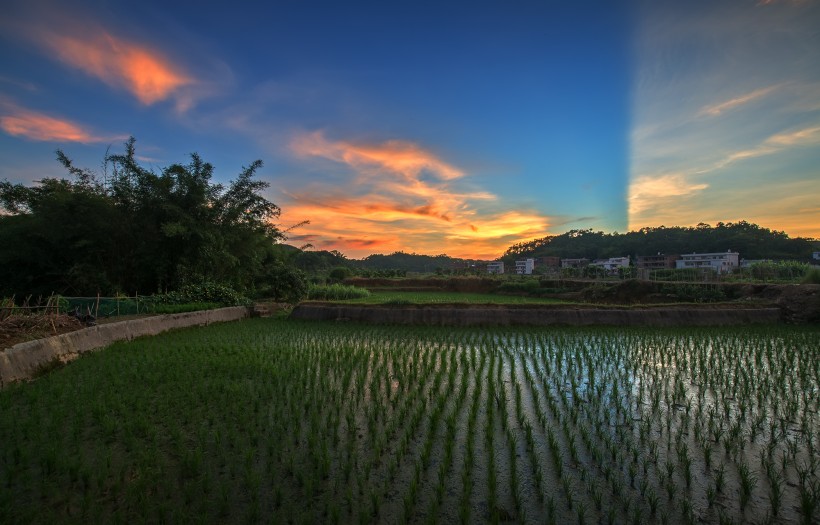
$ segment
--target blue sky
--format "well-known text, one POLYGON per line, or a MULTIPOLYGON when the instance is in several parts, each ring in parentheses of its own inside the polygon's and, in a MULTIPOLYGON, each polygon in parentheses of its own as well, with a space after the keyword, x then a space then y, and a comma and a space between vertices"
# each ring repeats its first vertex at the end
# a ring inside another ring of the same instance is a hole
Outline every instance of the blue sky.
POLYGON ((266 163, 260 175, 272 185, 267 196, 282 207, 281 226, 311 220, 292 232, 291 243, 338 250, 352 257, 397 251, 491 258, 516 242, 576 228, 624 231, 644 226, 689 224, 745 219, 795 234, 820 236, 818 199, 820 123, 817 2, 593 2, 571 4, 555 2, 273 2, 266 6, 230 4, 206 9, 196 2, 72 2, 72 6, 36 1, 12 1, 0 24, 0 178, 27 183, 46 176, 63 176, 53 151, 60 147, 80 165, 97 169, 109 144, 114 151, 132 134, 144 163, 158 170, 196 151, 215 166, 218 179, 227 181, 257 157, 266 163), (739 179, 755 182, 739 191, 739 179))

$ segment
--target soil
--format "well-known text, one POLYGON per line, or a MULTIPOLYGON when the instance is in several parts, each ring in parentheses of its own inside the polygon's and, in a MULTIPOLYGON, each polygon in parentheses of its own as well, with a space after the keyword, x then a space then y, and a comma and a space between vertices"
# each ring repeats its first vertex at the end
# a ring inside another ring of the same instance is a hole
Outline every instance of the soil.
MULTIPOLYGON (((19 343, 58 335, 86 328, 85 324, 72 315, 62 314, 57 315, 51 314, 37 314, 39 315, 11 316, 0 321, 0 349, 9 348, 19 343)), ((97 319, 96 324, 103 324, 147 317, 151 316, 147 314, 141 314, 97 319)))
POLYGON ((26 316, 14 315, 0 321, 0 348, 8 348, 22 342, 48 337, 78 330, 84 327, 83 323, 71 315, 60 314, 58 315, 30 315, 26 316))

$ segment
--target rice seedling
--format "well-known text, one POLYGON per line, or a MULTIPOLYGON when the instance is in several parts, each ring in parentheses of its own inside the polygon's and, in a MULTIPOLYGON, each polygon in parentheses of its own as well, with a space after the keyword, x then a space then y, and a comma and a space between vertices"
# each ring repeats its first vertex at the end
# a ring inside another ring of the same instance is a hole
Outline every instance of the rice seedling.
POLYGON ((740 479, 740 503, 741 509, 745 509, 746 506, 751 496, 752 491, 758 482, 757 478, 750 470, 748 466, 744 461, 738 467, 738 471, 740 479))
POLYGON ((145 521, 170 521, 180 507, 190 508, 190 520, 201 521, 283 520, 335 522, 416 521, 500 521, 512 512, 521 521, 545 512, 548 521, 558 519, 553 490, 563 491, 572 520, 641 522, 645 513, 657 522, 692 519, 685 503, 665 505, 657 494, 689 501, 693 512, 700 497, 727 520, 742 521, 744 509, 717 503, 735 490, 774 520, 813 523, 817 510, 817 401, 809 393, 818 391, 820 376, 813 351, 820 341, 817 330, 775 329, 634 330, 616 329, 452 329, 254 320, 236 324, 195 329, 119 345, 82 359, 31 384, 0 391, 0 522, 65 521, 64 506, 50 502, 48 494, 64 494, 69 506, 95 521, 133 521, 133 509, 143 509, 145 521), (485 493, 489 514, 477 517, 472 509, 477 493, 485 493), (294 502, 310 500, 315 510, 306 511, 294 502))

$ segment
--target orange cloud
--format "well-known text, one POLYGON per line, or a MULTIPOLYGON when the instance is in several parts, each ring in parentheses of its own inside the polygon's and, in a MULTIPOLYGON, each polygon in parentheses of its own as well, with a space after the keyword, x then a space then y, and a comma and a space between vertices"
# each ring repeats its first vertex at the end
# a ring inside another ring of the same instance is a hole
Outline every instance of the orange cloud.
POLYGON ((166 99, 181 88, 195 82, 182 69, 159 54, 139 45, 119 39, 107 33, 90 37, 75 37, 43 32, 41 42, 54 53, 59 60, 101 80, 109 85, 128 90, 143 104, 149 105, 166 99))
POLYGON ((96 137, 80 126, 67 120, 55 118, 44 114, 22 109, 15 109, 13 114, 0 117, 0 127, 7 133, 14 136, 20 136, 39 141, 64 142, 76 142, 85 143, 98 142, 105 139, 96 137))
POLYGON ((283 207, 283 220, 310 218, 310 224, 300 227, 290 240, 295 244, 309 242, 318 249, 336 249, 352 257, 362 257, 376 252, 387 253, 399 251, 433 254, 445 253, 455 257, 492 259, 497 257, 513 243, 547 234, 548 223, 545 218, 536 214, 516 212, 473 214, 471 219, 476 225, 459 216, 450 221, 432 220, 425 215, 414 216, 392 211, 374 213, 365 196, 358 206, 341 209, 333 204, 291 202, 283 207))
POLYGON ((290 145, 299 157, 318 157, 345 165, 352 170, 350 185, 318 185, 288 194, 291 202, 283 206, 284 214, 292 223, 309 218, 311 223, 298 229, 297 243, 306 241, 321 249, 336 249, 352 257, 361 257, 376 252, 404 251, 433 254, 443 253, 466 258, 496 258, 512 243, 546 234, 547 218, 535 212, 487 210, 483 206, 496 200, 493 194, 482 191, 460 191, 452 186, 467 174, 418 145, 402 141, 391 141, 380 144, 356 144, 344 141, 330 142, 320 132, 299 136, 290 145))
POLYGON ((401 175, 408 180, 415 180, 426 170, 440 179, 450 180, 462 177, 464 172, 442 161, 429 152, 412 143, 401 141, 389 141, 379 145, 355 144, 343 141, 329 142, 320 131, 296 137, 291 144, 291 148, 297 155, 321 157, 344 163, 359 169, 374 168, 378 170, 387 170, 401 175))

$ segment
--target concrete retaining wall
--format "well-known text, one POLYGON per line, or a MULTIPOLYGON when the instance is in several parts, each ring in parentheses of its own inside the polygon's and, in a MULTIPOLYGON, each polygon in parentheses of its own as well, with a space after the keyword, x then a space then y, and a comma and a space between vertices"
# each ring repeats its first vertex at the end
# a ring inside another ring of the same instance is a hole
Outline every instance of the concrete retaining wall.
POLYGON ((557 325, 582 326, 603 325, 626 326, 716 326, 750 324, 770 324, 780 322, 780 310, 776 308, 738 309, 660 308, 646 309, 592 309, 484 307, 393 307, 311 304, 300 304, 290 315, 294 319, 352 321, 385 324, 442 325, 447 326, 495 326, 518 325, 542 326, 557 325))
POLYGON ((43 339, 18 344, 0 353, 0 388, 12 382, 31 378, 40 367, 51 362, 56 358, 66 361, 77 355, 102 348, 121 340, 131 340, 137 337, 153 335, 174 329, 242 319, 249 316, 249 309, 245 307, 231 307, 212 310, 162 315, 95 326, 43 339))

